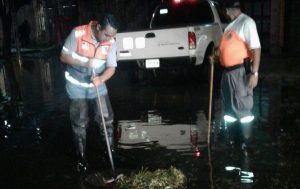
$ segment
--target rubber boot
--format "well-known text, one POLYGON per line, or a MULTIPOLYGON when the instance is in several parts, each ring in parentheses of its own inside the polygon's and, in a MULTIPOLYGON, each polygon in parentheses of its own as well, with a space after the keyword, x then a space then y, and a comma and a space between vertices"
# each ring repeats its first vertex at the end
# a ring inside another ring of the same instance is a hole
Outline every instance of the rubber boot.
POLYGON ((227 124, 226 127, 226 134, 227 138, 226 136, 228 142, 231 147, 237 146, 236 145, 240 142, 237 139, 238 135, 238 132, 237 132, 239 128, 238 128, 239 126, 237 122, 232 122, 234 123, 225 123, 227 124))
POLYGON ((88 168, 88 164, 86 158, 84 150, 83 152, 81 152, 77 153, 77 171, 80 173, 84 173, 86 172, 88 168))
POLYGON ((107 129, 109 144, 110 144, 110 148, 113 154, 115 153, 115 151, 114 146, 115 148, 114 143, 114 133, 113 126, 109 126, 107 129))
MULTIPOLYGON (((112 154, 114 155, 115 151, 114 146, 114 135, 113 126, 111 124, 107 124, 109 125, 106 125, 107 134, 108 136, 108 140, 112 154)), ((100 130, 101 138, 103 143, 106 145, 106 141, 105 136, 104 129, 102 130, 100 130)), ((105 153, 107 153, 107 146, 105 146, 106 148, 104 149, 106 149, 105 153)))
POLYGON ((86 144, 86 133, 85 126, 74 126, 73 124, 73 132, 75 147, 76 148, 77 162, 76 168, 79 173, 83 173, 87 171, 88 165, 85 154, 86 144))
POLYGON ((240 136, 242 136, 241 141, 242 139, 241 148, 242 150, 247 151, 248 147, 249 149, 250 140, 252 133, 252 122, 248 123, 245 123, 241 124, 241 131, 242 135, 240 136))
POLYGON ((77 171, 82 174, 86 172, 87 172, 88 167, 88 163, 87 162, 84 154, 80 154, 78 155, 77 166, 77 171))
POLYGON ((71 100, 70 109, 70 118, 72 126, 73 137, 76 151, 77 159, 77 166, 76 164, 77 171, 81 173, 86 171, 87 169, 87 163, 85 155, 86 143, 86 131, 88 124, 89 119, 88 118, 88 102, 84 99, 73 99, 71 100))
POLYGON ((114 115, 112 110, 109 98, 107 94, 101 96, 100 99, 93 99, 97 101, 94 104, 94 109, 95 115, 94 119, 95 121, 99 127, 100 134, 103 144, 105 144, 105 152, 107 155, 107 147, 106 140, 105 136, 104 129, 103 121, 106 121, 105 122, 106 129, 108 137, 108 139, 112 154, 114 153, 114 135, 113 120, 114 115), (101 100, 101 103, 102 111, 100 109, 100 105, 98 101, 97 100, 101 100), (105 118, 104 119, 104 120, 102 118, 102 116, 105 118), (104 114, 102 115, 101 116, 101 112, 102 113, 104 114))

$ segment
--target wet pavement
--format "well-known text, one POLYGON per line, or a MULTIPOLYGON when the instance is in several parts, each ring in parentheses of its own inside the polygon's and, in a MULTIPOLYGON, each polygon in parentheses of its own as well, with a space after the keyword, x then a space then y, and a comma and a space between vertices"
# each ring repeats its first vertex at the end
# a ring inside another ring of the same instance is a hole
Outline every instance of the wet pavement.
MULTIPOLYGON (((231 145, 226 137, 226 130, 220 120, 220 105, 217 86, 215 89, 214 118, 212 122, 212 139, 210 152, 207 147, 207 131, 208 85, 204 82, 194 82, 193 78, 171 77, 160 78, 160 82, 148 83, 141 85, 132 84, 128 78, 126 67, 120 66, 116 74, 108 83, 109 93, 115 116, 115 123, 116 153, 114 157, 116 171, 129 175, 144 168, 151 170, 173 166, 181 170, 187 177, 186 189, 210 188, 210 181, 215 188, 280 188, 294 189, 300 186, 298 177, 299 169, 299 132, 300 86, 298 85, 300 78, 277 74, 262 74, 260 80, 260 84, 255 90, 255 98, 254 112, 256 116, 251 139, 251 144, 246 152, 235 146, 231 145), (231 171, 224 169, 229 166, 236 167, 231 171), (194 152, 198 148, 200 152, 194 152)), ((5 97, 1 101, 0 111, 1 115, 0 121, 0 188, 6 189, 37 188, 49 189, 104 188, 93 179, 84 179, 77 174, 75 167, 75 159, 68 113, 68 100, 64 87, 64 65, 58 62, 57 56, 49 56, 45 58, 37 57, 24 59, 21 68, 18 64, 14 64, 20 86, 21 99, 13 105, 9 97, 10 92, 7 83, 10 79, 5 76, 3 66, 0 73, 0 80, 1 92, 5 97)), ((95 123, 91 121, 88 133, 87 154, 90 167, 89 172, 90 176, 96 173, 106 174, 111 168, 105 148, 98 135, 99 131, 95 123)))

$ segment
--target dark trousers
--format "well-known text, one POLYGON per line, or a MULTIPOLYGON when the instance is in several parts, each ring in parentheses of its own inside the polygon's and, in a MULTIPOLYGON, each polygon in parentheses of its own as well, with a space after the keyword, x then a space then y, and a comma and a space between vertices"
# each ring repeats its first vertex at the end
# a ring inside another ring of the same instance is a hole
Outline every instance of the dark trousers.
MULTIPOLYGON (((103 124, 100 110, 96 99, 71 99, 70 106, 70 117, 72 128, 73 133, 73 137, 76 149, 77 154, 83 157, 85 155, 86 141, 87 130, 89 121, 89 104, 94 112, 94 120, 99 127, 101 138, 105 142, 105 137, 103 124)), ((107 130, 109 140, 111 147, 113 144, 113 113, 109 99, 108 95, 104 95, 100 97, 101 102, 103 114, 107 130)))
POLYGON ((252 135, 252 122, 248 123, 241 123, 238 121, 237 121, 233 123, 224 123, 226 124, 227 136, 230 143, 230 144, 234 144, 238 146, 241 144, 245 143, 247 144, 252 135))

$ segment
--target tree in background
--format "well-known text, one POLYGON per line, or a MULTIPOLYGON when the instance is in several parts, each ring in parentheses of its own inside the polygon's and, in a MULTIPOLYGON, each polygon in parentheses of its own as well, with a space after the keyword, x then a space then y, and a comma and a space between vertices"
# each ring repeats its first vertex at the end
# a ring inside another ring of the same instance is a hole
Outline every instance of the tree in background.
POLYGON ((11 40, 12 21, 12 13, 13 5, 13 1, 9 0, 2 0, 0 3, 0 17, 2 25, 3 40, 2 45, 2 57, 3 55, 4 59, 8 59, 9 56, 10 58, 11 40))
MULTIPOLYGON (((19 89, 14 71, 14 70, 11 57, 11 53, 12 33, 12 26, 14 22, 15 17, 17 9, 19 8, 26 3, 26 0, 17 0, 15 5, 15 0, 1 0, 0 3, 0 17, 2 25, 2 32, 3 36, 2 45, 2 53, 1 57, 3 57, 4 61, 4 65, 6 74, 8 78, 12 97, 15 98, 19 96, 19 89)), ((17 43, 18 45, 18 42, 17 35, 14 35, 17 43)))

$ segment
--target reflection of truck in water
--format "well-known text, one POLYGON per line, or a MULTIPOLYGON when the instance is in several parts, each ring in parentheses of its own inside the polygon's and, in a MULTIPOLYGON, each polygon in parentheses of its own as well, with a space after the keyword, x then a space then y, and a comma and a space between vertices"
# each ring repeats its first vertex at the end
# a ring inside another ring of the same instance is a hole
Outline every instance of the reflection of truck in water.
POLYGON ((215 45, 217 45, 223 33, 223 29, 228 22, 222 7, 216 1, 194 0, 172 0, 158 6, 155 10, 150 25, 150 29, 145 31, 138 31, 118 33, 116 37, 117 45, 117 54, 120 65, 124 61, 133 60, 137 62, 138 68, 142 69, 159 69, 163 68, 172 69, 178 66, 178 65, 186 67, 190 65, 194 66, 198 66, 206 62, 207 57, 215 45))
POLYGON ((198 146, 201 144, 206 144, 207 135, 207 121, 204 114, 200 111, 197 115, 197 119, 196 123, 192 124, 168 124, 160 115, 152 111, 148 111, 147 119, 140 121, 142 120, 123 120, 119 121, 118 126, 118 131, 119 135, 118 142, 118 147, 126 149, 129 148, 134 148, 145 147, 151 145, 159 145, 165 147, 169 149, 175 149, 181 151, 189 150, 193 147, 198 146))

